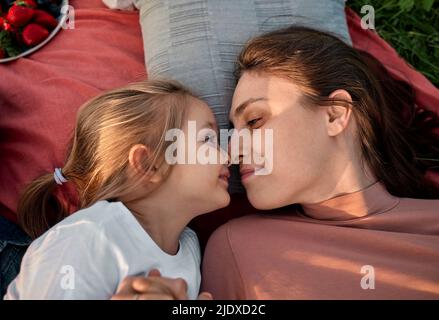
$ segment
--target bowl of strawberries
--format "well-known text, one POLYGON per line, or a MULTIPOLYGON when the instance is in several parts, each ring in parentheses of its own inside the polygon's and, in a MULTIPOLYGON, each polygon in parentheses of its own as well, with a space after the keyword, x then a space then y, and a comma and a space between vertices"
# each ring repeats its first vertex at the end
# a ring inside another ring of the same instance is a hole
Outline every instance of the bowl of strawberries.
POLYGON ((68 0, 0 0, 0 63, 12 61, 32 53, 39 49, 52 39, 62 27, 66 20, 67 16, 67 12, 68 0))

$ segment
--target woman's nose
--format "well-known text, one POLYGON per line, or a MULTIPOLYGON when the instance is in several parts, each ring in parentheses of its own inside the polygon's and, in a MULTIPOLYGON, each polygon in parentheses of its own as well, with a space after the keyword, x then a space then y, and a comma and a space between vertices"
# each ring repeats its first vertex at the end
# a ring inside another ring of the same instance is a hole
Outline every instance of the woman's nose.
POLYGON ((234 128, 230 140, 228 144, 228 152, 231 159, 232 164, 241 164, 243 160, 244 156, 250 154, 251 150, 252 137, 250 133, 244 131, 240 133, 240 131, 234 128))

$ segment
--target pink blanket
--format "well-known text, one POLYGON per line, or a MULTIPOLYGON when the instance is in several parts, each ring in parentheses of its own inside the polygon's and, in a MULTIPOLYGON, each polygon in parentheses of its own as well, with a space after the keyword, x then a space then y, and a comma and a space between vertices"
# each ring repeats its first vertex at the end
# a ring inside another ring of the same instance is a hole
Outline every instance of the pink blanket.
POLYGON ((146 77, 141 34, 137 12, 122 12, 109 10, 98 0, 74 0, 70 2, 75 9, 75 29, 62 30, 45 46, 34 54, 8 64, 0 64, 0 134, 1 138, 0 151, 1 156, 0 175, 0 214, 15 221, 15 211, 19 194, 25 184, 40 174, 52 171, 55 165, 62 166, 66 152, 65 147, 74 124, 78 107, 90 98, 105 90, 121 86, 129 82, 140 80, 146 77))
MULTIPOLYGON (((55 166, 62 166, 66 151, 65 147, 72 129, 78 107, 87 100, 104 90, 114 88, 146 77, 140 29, 137 12, 110 11, 98 0, 74 0, 70 2, 75 9, 75 30, 61 30, 57 36, 38 52, 14 62, 0 65, 0 178, 0 214, 15 221, 15 212, 19 194, 24 185, 40 174, 52 171, 55 166)), ((361 29, 358 17, 347 9, 347 17, 354 46, 367 51, 382 61, 395 77, 407 80, 416 90, 418 101, 439 111, 439 92, 428 80, 405 63, 389 45, 372 32, 361 29)), ((243 215, 249 207, 242 196, 238 195, 233 199, 241 199, 222 211, 225 215, 216 215, 221 221, 215 219, 205 230, 205 235, 210 234, 210 230, 229 218, 234 217, 236 212, 243 215)))

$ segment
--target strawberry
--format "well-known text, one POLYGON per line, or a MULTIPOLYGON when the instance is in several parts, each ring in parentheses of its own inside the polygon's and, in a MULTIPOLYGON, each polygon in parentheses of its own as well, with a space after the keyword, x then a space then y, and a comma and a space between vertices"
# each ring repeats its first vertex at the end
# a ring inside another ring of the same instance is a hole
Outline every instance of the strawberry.
POLYGON ((6 18, 10 24, 11 24, 18 27, 23 26, 29 22, 32 18, 34 13, 34 9, 25 6, 19 5, 14 4, 9 10, 7 14, 6 18))
POLYGON ((4 30, 4 25, 5 21, 1 16, 0 18, 0 31, 4 30))
POLYGON ((19 46, 23 45, 22 31, 21 29, 17 29, 12 31, 12 35, 14 38, 16 42, 16 44, 21 45, 19 46))
POLYGON ((42 26, 39 25, 34 23, 29 23, 24 29, 22 35, 23 43, 30 47, 34 46, 40 43, 46 39, 49 35, 49 31, 42 26))
POLYGON ((58 24, 58 21, 51 15, 45 11, 36 9, 34 14, 33 21, 33 22, 45 27, 50 30, 54 29, 58 24))
POLYGON ((6 31, 12 32, 15 31, 15 27, 13 26, 9 23, 5 21, 3 25, 3 29, 6 31))

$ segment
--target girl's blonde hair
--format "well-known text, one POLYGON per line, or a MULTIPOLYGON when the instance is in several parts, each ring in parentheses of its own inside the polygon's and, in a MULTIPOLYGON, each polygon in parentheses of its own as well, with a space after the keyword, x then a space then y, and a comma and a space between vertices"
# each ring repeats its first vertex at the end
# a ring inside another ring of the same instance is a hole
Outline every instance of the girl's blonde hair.
MULTIPOLYGON (((151 152, 143 164, 146 172, 165 165, 165 174, 169 173, 170 168, 165 162, 165 151, 171 142, 164 139, 167 130, 175 128, 181 129, 191 93, 177 82, 168 80, 149 80, 131 84, 125 87, 107 92, 94 98, 82 106, 78 114, 70 151, 62 171, 63 176, 75 185, 79 201, 79 209, 89 206, 98 200, 116 199, 136 186, 130 180, 128 184, 126 170, 129 163, 129 151, 133 145, 142 144, 148 147, 151 152)), ((28 185, 21 197, 18 206, 18 219, 22 227, 31 237, 36 238, 69 214, 69 209, 55 194, 57 185, 51 172, 38 178, 28 185)))

